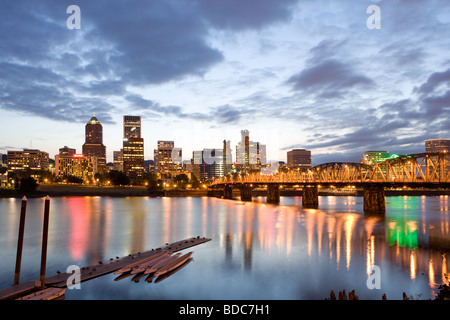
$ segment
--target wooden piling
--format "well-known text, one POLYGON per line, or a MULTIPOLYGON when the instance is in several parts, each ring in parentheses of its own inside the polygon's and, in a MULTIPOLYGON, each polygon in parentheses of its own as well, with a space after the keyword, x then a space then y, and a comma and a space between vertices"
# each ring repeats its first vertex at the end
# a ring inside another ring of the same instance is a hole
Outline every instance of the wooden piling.
POLYGON ((41 264, 40 275, 40 279, 41 287, 45 289, 45 281, 46 263, 47 255, 48 235, 49 215, 50 201, 50 197, 47 195, 46 199, 45 197, 44 214, 43 232, 42 239, 41 264))
POLYGON ((15 268, 14 285, 18 285, 19 283, 20 276, 21 262, 23 245, 24 231, 25 221, 27 202, 27 198, 24 196, 22 199, 21 207, 20 220, 19 226, 18 241, 17 246, 16 263, 15 268))

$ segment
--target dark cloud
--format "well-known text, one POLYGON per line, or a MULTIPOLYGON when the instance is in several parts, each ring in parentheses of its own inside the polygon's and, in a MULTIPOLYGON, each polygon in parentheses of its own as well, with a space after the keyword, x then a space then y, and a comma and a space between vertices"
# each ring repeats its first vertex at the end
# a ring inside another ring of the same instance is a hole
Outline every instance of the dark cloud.
POLYGON ((223 29, 237 30, 260 29, 268 25, 279 22, 285 22, 290 20, 292 16, 292 8, 299 2, 296 0, 248 0, 244 1, 238 0, 197 0, 198 8, 201 13, 203 18, 216 28, 223 29))
POLYGON ((181 106, 163 106, 160 104, 151 100, 143 98, 143 97, 137 94, 130 94, 126 96, 126 100, 130 103, 132 109, 142 111, 145 116, 154 118, 171 117, 201 121, 208 121, 220 124, 233 124, 238 123, 241 119, 242 114, 248 112, 230 105, 229 104, 217 107, 211 107, 208 113, 189 112, 185 112, 181 106))
POLYGON ((342 97, 349 89, 356 88, 368 88, 374 83, 371 79, 354 71, 350 65, 336 60, 326 60, 314 65, 306 68, 299 73, 291 77, 287 82, 292 85, 295 90, 302 91, 308 93, 314 93, 323 98, 329 98, 342 97))

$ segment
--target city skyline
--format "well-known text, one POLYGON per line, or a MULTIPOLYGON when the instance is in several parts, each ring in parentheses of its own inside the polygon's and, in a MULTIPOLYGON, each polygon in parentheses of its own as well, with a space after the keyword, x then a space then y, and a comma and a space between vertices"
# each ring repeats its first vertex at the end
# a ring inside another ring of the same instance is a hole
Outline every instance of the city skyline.
POLYGON ((48 1, 36 2, 22 0, 3 2, 0 12, 0 54, 2 96, 0 100, 0 153, 27 148, 41 149, 54 157, 64 145, 81 151, 84 140, 84 126, 94 112, 102 124, 108 162, 113 162, 113 151, 121 150, 123 134, 122 118, 126 113, 142 116, 145 159, 152 159, 158 140, 173 140, 188 160, 193 151, 222 147, 223 140, 230 140, 233 147, 239 142, 241 129, 249 129, 251 139, 267 146, 267 160, 286 160, 286 152, 298 148, 311 150, 313 165, 329 161, 358 161, 367 150, 384 150, 400 154, 424 152, 424 140, 449 137, 450 73, 449 45, 450 9, 445 1, 349 1, 316 3, 308 1, 235 1, 132 1, 128 2, 48 1), (67 29, 67 6, 77 4, 81 10, 81 29, 67 29), (370 16, 366 9, 371 5, 378 5, 381 13, 381 29, 368 29, 366 22, 370 16))

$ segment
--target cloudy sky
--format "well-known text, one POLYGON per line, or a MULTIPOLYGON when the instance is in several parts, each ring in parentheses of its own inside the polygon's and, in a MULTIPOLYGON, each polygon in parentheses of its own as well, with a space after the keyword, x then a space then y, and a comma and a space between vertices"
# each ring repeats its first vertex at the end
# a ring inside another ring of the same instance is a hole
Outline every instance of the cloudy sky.
POLYGON ((183 148, 183 159, 190 159, 193 150, 222 147, 223 139, 231 140, 233 148, 240 139, 240 130, 249 129, 250 139, 267 145, 268 160, 285 160, 287 151, 293 148, 311 149, 313 164, 331 161, 358 161, 366 150, 387 150, 393 153, 423 153, 425 138, 450 138, 450 8, 448 0, 318 0, 107 0, 40 0, 2 0, 0 6, 0 153, 21 148, 34 148, 46 151, 53 157, 65 144, 80 151, 84 140, 84 126, 94 112, 102 124, 108 160, 112 160, 112 152, 121 148, 123 132, 123 115, 141 115, 146 159, 151 159, 158 140, 175 140, 175 146, 183 148), (81 29, 69 29, 67 7, 74 4, 81 9, 81 29), (371 16, 366 9, 373 4, 380 8, 380 29, 368 29, 367 21, 371 16))

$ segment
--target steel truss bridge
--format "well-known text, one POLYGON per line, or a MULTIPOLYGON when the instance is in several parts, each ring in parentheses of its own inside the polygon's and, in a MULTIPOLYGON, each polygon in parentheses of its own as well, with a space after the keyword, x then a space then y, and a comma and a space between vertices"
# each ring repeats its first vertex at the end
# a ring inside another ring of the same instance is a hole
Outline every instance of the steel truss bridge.
POLYGON ((317 196, 317 186, 334 186, 338 187, 353 186, 364 189, 364 206, 367 211, 384 211, 384 188, 395 187, 426 188, 438 189, 442 188, 446 189, 450 188, 450 155, 446 153, 421 153, 401 156, 376 163, 372 165, 350 162, 334 162, 321 164, 309 169, 292 169, 286 172, 280 171, 272 175, 264 175, 259 172, 252 172, 241 174, 236 177, 224 177, 216 180, 209 186, 210 194, 214 196, 222 196, 228 199, 232 198, 231 188, 241 189, 241 200, 251 201, 251 189, 265 187, 268 191, 267 198, 268 202, 276 204, 279 200, 279 186, 286 186, 303 187, 303 200, 314 206, 318 203, 317 196))
POLYGON ((386 185, 392 185, 397 184, 421 187, 425 185, 439 185, 443 187, 447 186, 450 182, 450 154, 444 153, 421 153, 417 154, 406 155, 376 163, 374 166, 361 163, 347 162, 333 162, 321 164, 306 170, 304 169, 297 169, 286 172, 279 172, 273 175, 263 175, 259 172, 243 174, 234 179, 230 177, 226 177, 219 179, 215 179, 211 186, 231 183, 243 183, 262 184, 273 183, 290 184, 321 183, 325 185, 335 183, 356 185, 370 183, 380 183, 386 185))

